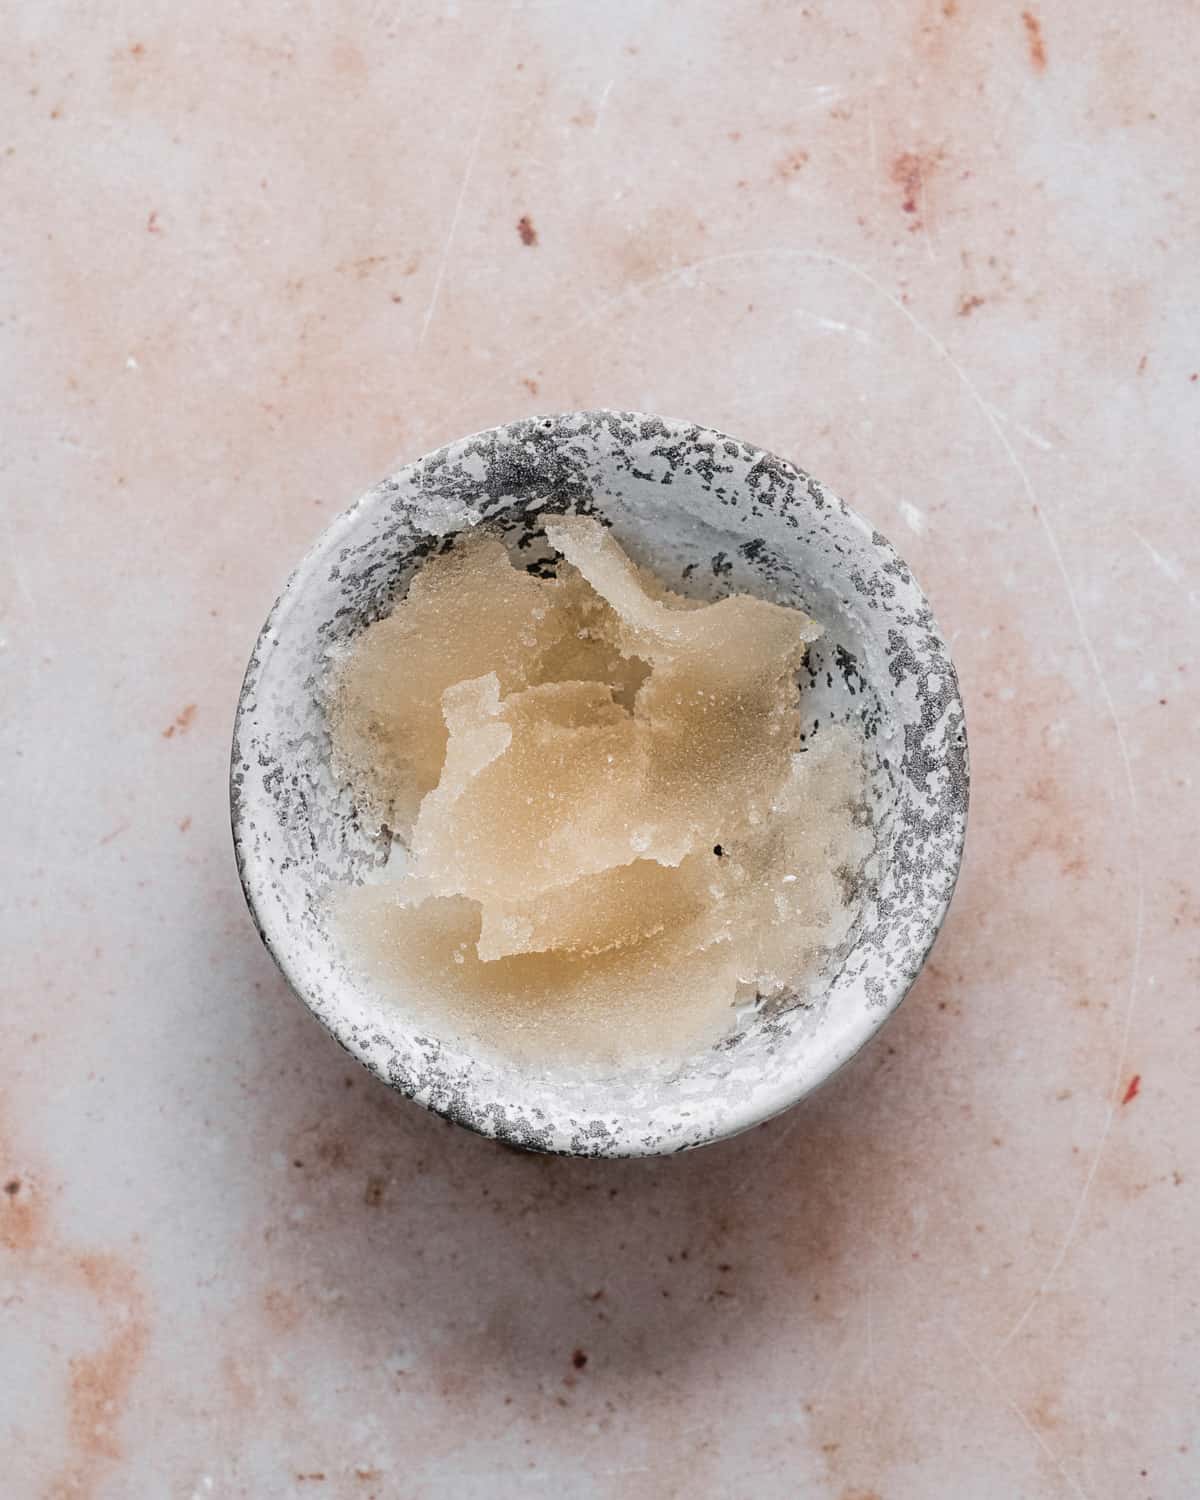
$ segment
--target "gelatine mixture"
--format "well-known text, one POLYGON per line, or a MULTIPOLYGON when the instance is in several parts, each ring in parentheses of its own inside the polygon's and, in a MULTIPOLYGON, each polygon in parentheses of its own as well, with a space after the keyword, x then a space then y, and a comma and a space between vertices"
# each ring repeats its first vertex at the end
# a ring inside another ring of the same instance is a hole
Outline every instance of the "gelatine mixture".
POLYGON ((803 746, 796 672, 820 627, 802 612, 744 595, 705 604, 676 595, 630 561, 604 526, 588 518, 548 516, 541 522, 561 561, 552 579, 515 568, 498 539, 467 531, 449 551, 426 562, 395 611, 363 632, 334 668, 330 697, 335 771, 352 786, 359 807, 394 832, 404 849, 377 880, 333 892, 332 922, 348 964, 425 1024, 523 1061, 598 1062, 680 1058, 731 1031, 739 1010, 757 999, 802 989, 853 924, 850 889, 872 842, 860 813, 863 773, 859 741, 848 729, 827 726, 803 746))

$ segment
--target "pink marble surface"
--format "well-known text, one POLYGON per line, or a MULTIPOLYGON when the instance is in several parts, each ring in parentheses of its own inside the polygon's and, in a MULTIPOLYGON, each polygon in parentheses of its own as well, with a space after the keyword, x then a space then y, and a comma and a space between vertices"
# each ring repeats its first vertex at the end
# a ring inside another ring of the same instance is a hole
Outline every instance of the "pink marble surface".
POLYGON ((5 15, 0 139, 3 410, 0 611, 6 846, 0 1131, 0 1489, 5 1497, 717 1497, 841 1500, 1183 1500, 1200 1492, 1195 798, 1200 385, 1196 6, 961 0, 590 3, 66 4, 24 0, 5 15), (374 478, 445 439, 518 414, 601 403, 660 410, 721 426, 803 462, 894 536, 924 581, 958 654, 974 751, 973 819, 963 883, 933 960, 900 1015, 861 1059, 807 1106, 736 1141, 677 1161, 604 1165, 520 1157, 422 1114, 359 1074, 286 991, 249 927, 227 829, 225 756, 248 648, 278 585, 320 527, 374 478))

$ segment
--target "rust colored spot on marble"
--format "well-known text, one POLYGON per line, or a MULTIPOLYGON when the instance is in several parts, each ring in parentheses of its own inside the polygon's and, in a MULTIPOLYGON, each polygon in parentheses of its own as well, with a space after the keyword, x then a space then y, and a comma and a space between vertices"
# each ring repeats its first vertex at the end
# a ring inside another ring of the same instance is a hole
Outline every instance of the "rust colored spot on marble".
POLYGON ((368 66, 366 56, 356 44, 344 37, 335 42, 330 52, 330 58, 335 76, 342 80, 356 81, 365 78, 368 72, 368 66))
POLYGON ((1123 1106, 1132 1102, 1138 1095, 1140 1091, 1141 1079, 1140 1074, 1134 1074, 1131 1078, 1121 1100, 1123 1106))
POLYGON ((187 731, 194 719, 198 706, 194 703, 190 703, 183 708, 172 723, 161 732, 164 738, 172 738, 177 732, 182 733, 187 731))
POLYGON ((160 235, 163 231, 158 219, 158 214, 156 210, 152 210, 148 216, 146 227, 148 233, 155 235, 160 235))
POLYGON ((67 1447, 57 1474, 41 1492, 51 1500, 95 1495, 110 1464, 122 1454, 119 1432, 132 1384, 142 1363, 149 1338, 149 1323, 137 1273, 121 1258, 107 1252, 81 1252, 54 1239, 45 1206, 26 1173, 6 1175, 0 1200, 0 1246, 17 1253, 29 1252, 28 1274, 47 1279, 52 1289, 73 1292, 81 1289, 93 1300, 105 1330, 97 1346, 67 1361, 66 1424, 67 1447))
POLYGON ((1029 10, 1024 10, 1021 17, 1027 36, 1030 61, 1035 71, 1040 73, 1045 71, 1047 60, 1045 45, 1040 23, 1035 14, 1029 10))
POLYGON ((774 175, 778 181, 787 181, 796 176, 810 160, 809 152, 801 148, 797 148, 779 161, 775 166, 774 175))
POLYGON ((529 378, 523 378, 522 383, 531 395, 537 395, 539 388, 537 380, 529 378))
POLYGON ((985 298, 976 295, 961 297, 956 315, 960 317, 967 317, 977 308, 985 305, 985 298))
POLYGON ((1057 1399, 1052 1395, 1044 1394, 1034 1402, 1028 1413, 1029 1420, 1035 1428, 1043 1432, 1053 1431, 1060 1425, 1061 1417, 1057 1399))
POLYGON ((300 1307, 296 1299, 288 1293, 277 1287, 270 1287, 263 1293, 262 1304, 266 1320, 271 1330, 276 1333, 287 1333, 294 1329, 300 1321, 301 1314, 300 1307))
POLYGON ((928 179, 937 165, 937 158, 933 155, 907 151, 898 155, 891 164, 890 174, 892 182, 900 188, 902 193, 901 206, 903 212, 912 217, 911 229, 918 229, 921 225, 920 215, 928 179))
MULTIPOLYGON (((334 268, 337 274, 351 276, 357 280, 365 279, 380 266, 390 261, 392 257, 385 254, 375 254, 356 258, 341 262, 334 268)), ((303 287, 302 279, 297 285, 303 287)))
POLYGON ((538 235, 529 215, 523 215, 517 222, 517 230, 522 244, 528 247, 535 246, 538 242, 538 235))
POLYGON ((181 820, 178 826, 180 832, 187 832, 190 828, 192 824, 192 819, 190 815, 188 815, 181 820))
POLYGON ((103 1253, 86 1253, 76 1258, 75 1268, 84 1285, 113 1321, 107 1340, 95 1352, 71 1359, 68 1395, 68 1433, 77 1458, 64 1480, 87 1494, 99 1480, 100 1464, 123 1456, 118 1429, 135 1375, 142 1364, 148 1340, 148 1327, 136 1272, 117 1257, 103 1253))
POLYGON ((576 1370, 581 1370, 587 1365, 588 1357, 586 1353, 580 1348, 576 1348, 573 1352, 571 1359, 572 1365, 576 1370))
POLYGON ((952 28, 946 24, 955 20, 958 14, 958 7, 954 0, 922 0, 919 5, 914 4, 914 27, 913 48, 929 65, 940 68, 950 62, 950 55, 955 44, 957 28, 952 28))
POLYGON ((335 1138, 331 1138, 319 1143, 317 1147, 317 1157, 323 1165, 334 1170, 343 1166, 349 1161, 349 1152, 344 1142, 335 1138))
POLYGON ((1089 867, 1086 851, 1085 830, 1072 803, 1070 789, 1062 776, 1048 773, 1035 776, 1024 791, 1028 813, 1013 860, 1014 868, 1036 854, 1044 854, 1056 859, 1063 874, 1078 878, 1087 874, 1089 867))
POLYGON ((44 1230, 44 1212, 36 1194, 32 1191, 27 1181, 13 1175, 4 1184, 5 1201, 0 1205, 0 1245, 12 1251, 29 1251, 41 1242, 44 1230))
POLYGON ((226 1352, 221 1359, 221 1373, 223 1383, 235 1409, 240 1413, 252 1412, 258 1404, 259 1389, 251 1371, 247 1369, 241 1360, 231 1353, 226 1352))

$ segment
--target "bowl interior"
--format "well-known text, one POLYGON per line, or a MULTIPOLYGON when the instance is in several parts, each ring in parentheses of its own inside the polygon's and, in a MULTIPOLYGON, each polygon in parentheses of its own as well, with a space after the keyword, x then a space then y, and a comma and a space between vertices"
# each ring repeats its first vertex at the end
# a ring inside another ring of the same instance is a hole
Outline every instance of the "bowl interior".
POLYGON ((967 767, 962 707, 949 655, 918 586, 886 540, 804 472, 745 443, 694 425, 626 413, 594 412, 523 421, 459 441, 384 480, 330 526, 290 580, 260 635, 239 703, 232 762, 233 833, 247 899, 264 940, 294 988, 343 1045, 393 1087, 475 1129, 533 1149, 612 1155, 658 1153, 699 1145, 762 1120, 805 1095, 862 1045, 906 994, 935 936, 957 876, 966 817, 967 767), (331 653, 392 607, 425 557, 463 528, 485 523, 530 568, 552 557, 536 518, 547 510, 594 514, 608 524, 631 555, 678 591, 711 600, 738 591, 804 607, 826 627, 801 674, 808 735, 838 720, 858 723, 867 744, 870 819, 876 846, 860 881, 861 914, 849 939, 805 990, 762 1005, 726 1040, 670 1065, 648 1064, 606 1076, 584 1069, 542 1072, 474 1051, 451 1034, 439 1035, 366 988, 342 965, 323 925, 322 899, 331 882, 361 878, 390 854, 385 839, 360 823, 352 798, 333 778, 322 694, 331 653))

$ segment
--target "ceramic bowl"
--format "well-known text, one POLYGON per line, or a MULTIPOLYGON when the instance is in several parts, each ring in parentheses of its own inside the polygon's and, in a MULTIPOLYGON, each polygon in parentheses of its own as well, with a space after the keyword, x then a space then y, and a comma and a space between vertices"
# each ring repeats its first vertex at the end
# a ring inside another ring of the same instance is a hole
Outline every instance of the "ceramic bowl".
POLYGON ((619 1156, 667 1153, 708 1143, 758 1123, 806 1096, 864 1045, 905 997, 936 935, 957 881, 967 815, 968 767, 962 703, 948 649, 917 582, 887 540, 806 472, 749 444, 688 422, 599 410, 523 420, 455 442, 388 477, 332 523, 287 583, 258 638, 241 693, 233 739, 231 794, 235 849, 246 898, 263 940, 295 991, 345 1048, 392 1088, 459 1123, 518 1147, 582 1155, 619 1156), (332 882, 354 881, 388 858, 380 836, 360 824, 351 796, 333 777, 322 694, 330 653, 392 608, 425 557, 461 529, 485 524, 530 566, 552 556, 535 519, 545 511, 585 511, 607 522, 626 549, 676 590, 708 599, 739 591, 801 605, 825 625, 800 678, 811 726, 851 719, 866 737, 874 850, 860 879, 858 924, 814 984, 754 1009, 727 1039, 667 1066, 625 1067, 615 1074, 539 1071, 477 1053, 452 1034, 439 1035, 363 985, 343 966, 323 925, 322 898, 332 882))

